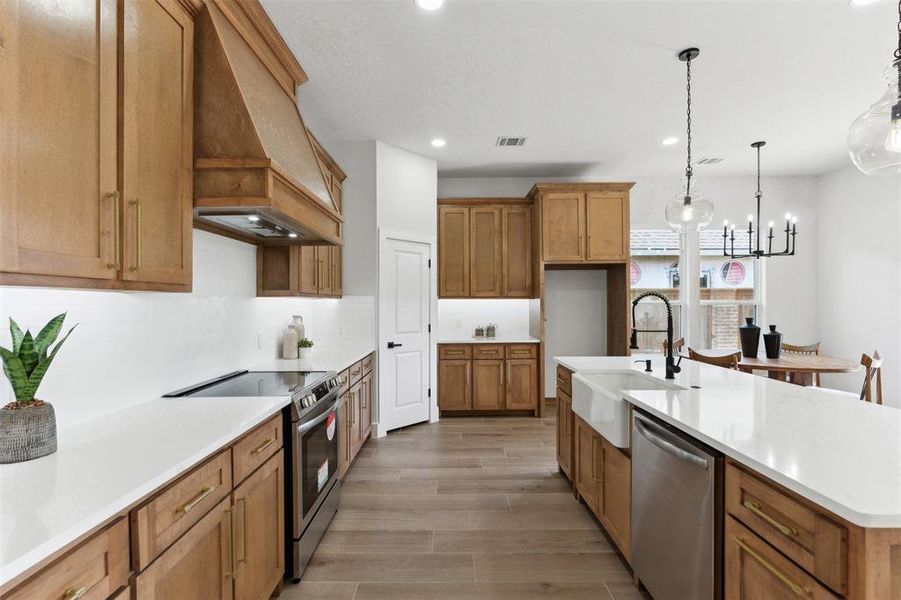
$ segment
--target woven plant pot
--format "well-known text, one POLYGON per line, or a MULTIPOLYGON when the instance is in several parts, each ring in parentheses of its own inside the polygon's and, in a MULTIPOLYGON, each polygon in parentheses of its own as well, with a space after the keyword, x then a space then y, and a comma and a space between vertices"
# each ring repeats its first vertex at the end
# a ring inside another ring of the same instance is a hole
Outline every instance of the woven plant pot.
POLYGON ((48 402, 35 405, 11 409, 6 408, 0 409, 0 464, 23 462, 45 456, 57 451, 57 432, 54 408, 48 402))

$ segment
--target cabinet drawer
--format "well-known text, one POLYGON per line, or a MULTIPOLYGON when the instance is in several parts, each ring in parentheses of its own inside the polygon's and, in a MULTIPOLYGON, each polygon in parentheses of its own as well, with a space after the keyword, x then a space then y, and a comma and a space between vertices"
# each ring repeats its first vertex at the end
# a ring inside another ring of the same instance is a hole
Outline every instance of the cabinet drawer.
POLYGON ((832 600, 838 597, 752 532, 732 517, 727 517, 725 531, 725 597, 731 600, 795 600, 802 598, 813 600, 832 600))
POLYGON ((472 357, 475 359, 491 360, 492 359, 503 359, 505 356, 505 348, 503 344, 479 344, 472 347, 472 357))
POLYGON ((371 354, 362 360, 362 376, 372 371, 373 365, 373 355, 371 354))
POLYGON ((730 462, 726 469, 726 510, 750 529, 825 584, 841 594, 847 593, 848 569, 848 533, 845 527, 833 521, 819 510, 777 489, 765 481, 738 468, 730 462))
POLYGON ((538 349, 537 344, 511 344, 507 346, 506 353, 506 358, 511 359, 538 358, 538 349))
POLYGON ((349 388, 350 380, 350 370, 346 369, 338 374, 339 386, 339 395, 345 394, 349 388))
POLYGON ((557 366, 556 377, 557 388, 561 390, 571 397, 571 381, 572 373, 568 370, 560 366, 557 366))
POLYGON ((353 364, 349 369, 349 380, 350 384, 356 383, 362 375, 363 371, 363 360, 353 364))
POLYGON ((276 453, 283 444, 282 421, 281 414, 277 414, 266 422, 255 429, 232 446, 233 480, 235 486, 242 481, 271 456, 276 453))
POLYGON ((187 473, 151 500, 131 513, 131 526, 133 561, 136 570, 142 570, 155 558, 175 541, 221 500, 229 495, 232 486, 230 450, 226 449, 187 473))
POLYGON ((127 519, 122 518, 106 529, 93 535, 89 539, 54 562, 4 598, 10 600, 57 599, 80 598, 84 600, 105 600, 121 587, 128 583, 129 569, 129 544, 127 519))
POLYGON ((472 358, 472 346, 464 344, 455 344, 453 345, 439 345, 439 359, 468 359, 472 358))

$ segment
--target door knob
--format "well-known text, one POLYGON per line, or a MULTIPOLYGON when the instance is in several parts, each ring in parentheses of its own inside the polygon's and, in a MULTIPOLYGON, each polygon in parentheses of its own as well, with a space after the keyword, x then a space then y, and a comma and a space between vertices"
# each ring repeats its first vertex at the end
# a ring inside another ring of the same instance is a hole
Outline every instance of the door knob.
POLYGON ((398 347, 402 347, 403 345, 404 344, 399 344, 392 341, 390 342, 388 342, 387 345, 388 349, 392 349, 398 347))

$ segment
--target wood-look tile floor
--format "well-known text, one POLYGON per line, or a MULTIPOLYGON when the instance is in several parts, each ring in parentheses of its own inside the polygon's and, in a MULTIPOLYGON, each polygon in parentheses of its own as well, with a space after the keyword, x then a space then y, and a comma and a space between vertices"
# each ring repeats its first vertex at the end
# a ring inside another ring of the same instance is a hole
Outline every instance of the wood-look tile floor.
POLYGON ((556 466, 554 409, 550 406, 550 417, 445 418, 436 424, 417 425, 368 442, 347 475, 338 512, 311 561, 300 584, 286 584, 280 600, 552 600, 637 600, 645 597, 631 584, 631 575, 583 505, 577 501, 556 466))

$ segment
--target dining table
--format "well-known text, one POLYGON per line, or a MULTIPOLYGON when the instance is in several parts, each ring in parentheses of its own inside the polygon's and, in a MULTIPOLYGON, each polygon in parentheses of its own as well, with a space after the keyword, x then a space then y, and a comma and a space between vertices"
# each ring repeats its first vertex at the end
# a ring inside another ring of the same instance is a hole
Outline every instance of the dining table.
MULTIPOLYGON (((742 356, 737 365, 739 370, 748 373, 755 371, 767 371, 769 378, 805 386, 813 385, 815 375, 827 373, 853 373, 861 368, 860 362, 847 359, 821 355, 786 353, 782 352, 778 358, 767 358, 761 354, 756 357, 742 356)), ((723 356, 740 352, 738 349, 702 349, 699 353, 710 356, 723 356)), ((688 358, 687 351, 683 357, 688 358)))

